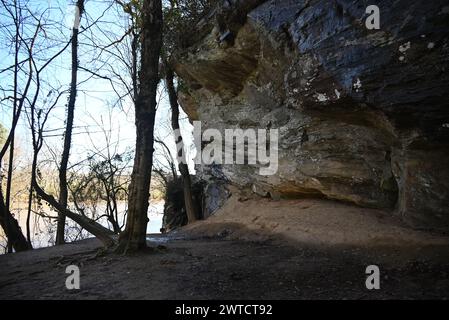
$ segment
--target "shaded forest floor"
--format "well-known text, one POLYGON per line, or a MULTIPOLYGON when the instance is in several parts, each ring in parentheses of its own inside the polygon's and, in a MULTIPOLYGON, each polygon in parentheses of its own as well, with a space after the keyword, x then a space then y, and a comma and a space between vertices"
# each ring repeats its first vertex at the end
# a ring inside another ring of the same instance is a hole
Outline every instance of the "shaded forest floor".
POLYGON ((293 202, 248 201, 242 202, 231 199, 216 217, 168 235, 150 236, 149 241, 151 248, 144 252, 127 257, 113 254, 97 255, 100 243, 93 239, 63 246, 0 257, 0 299, 398 299, 449 299, 449 244, 446 237, 408 230, 390 219, 387 213, 376 212, 320 200, 308 200, 293 202), (65 267, 71 264, 78 264, 81 272, 81 290, 70 291, 65 288, 65 267), (381 273, 381 289, 369 291, 365 288, 366 266, 375 264, 379 266, 381 273), (289 224, 288 228, 272 216, 269 220, 276 228, 268 228, 264 220, 269 218, 270 206, 274 206, 289 224), (369 225, 355 224, 345 212, 360 210, 365 214, 363 221, 372 220, 369 225), (248 225, 234 217, 230 223, 231 209, 247 210, 240 214, 253 223, 248 225), (345 224, 358 231, 346 235, 345 224), (290 218, 302 216, 297 226, 290 218), (290 217, 288 211, 295 205, 297 211, 290 217), (305 213, 309 209, 314 212, 313 219, 305 213), (331 206, 334 219, 326 215, 331 206), (334 233, 329 234, 326 228, 330 228, 334 233))

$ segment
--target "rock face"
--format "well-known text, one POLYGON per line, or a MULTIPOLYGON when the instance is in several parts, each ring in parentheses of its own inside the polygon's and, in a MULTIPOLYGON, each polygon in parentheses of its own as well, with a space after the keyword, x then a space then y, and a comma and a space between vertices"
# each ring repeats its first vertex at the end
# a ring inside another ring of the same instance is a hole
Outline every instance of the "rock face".
MULTIPOLYGON (((208 180, 208 182, 194 180, 192 186, 193 200, 201 213, 201 215, 196 218, 202 219, 206 219, 212 215, 225 204, 226 201, 231 195, 226 183, 222 180, 214 178, 208 180)), ((166 184, 166 194, 164 199, 165 203, 164 208, 164 215, 161 232, 165 233, 186 225, 188 222, 187 214, 185 208, 183 187, 181 179, 171 180, 166 184)))
POLYGON ((279 170, 275 176, 261 176, 257 166, 242 165, 202 166, 198 169, 205 179, 225 181, 261 194, 278 194, 282 197, 320 196, 349 202, 362 206, 392 209, 413 227, 449 231, 449 98, 449 74, 449 3, 445 1, 419 1, 393 0, 375 1, 380 10, 380 30, 368 30, 365 25, 366 9, 373 1, 273 0, 269 1, 229 1, 217 12, 208 34, 178 56, 175 68, 185 85, 180 97, 182 106, 192 120, 201 120, 203 130, 208 128, 223 129, 243 128, 279 129, 279 170))

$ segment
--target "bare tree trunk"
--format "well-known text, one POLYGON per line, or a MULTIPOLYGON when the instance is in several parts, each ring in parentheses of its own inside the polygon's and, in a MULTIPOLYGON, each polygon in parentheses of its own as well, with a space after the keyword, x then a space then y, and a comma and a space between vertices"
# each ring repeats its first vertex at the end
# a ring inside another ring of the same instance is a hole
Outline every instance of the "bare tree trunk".
POLYGON ((6 210, 9 211, 10 209, 11 189, 14 159, 15 139, 15 129, 14 120, 18 111, 17 109, 18 89, 18 68, 19 43, 20 23, 16 20, 20 20, 19 16, 18 7, 16 2, 14 2, 14 11, 16 19, 15 30, 15 52, 14 62, 13 99, 13 118, 11 130, 11 137, 9 155, 9 160, 7 176, 6 195, 6 210))
POLYGON ((54 197, 46 193, 37 183, 37 181, 33 181, 33 187, 38 195, 45 201, 47 202, 57 210, 74 221, 87 231, 89 232, 99 239, 107 247, 112 247, 115 243, 112 237, 114 236, 114 232, 104 227, 98 223, 84 216, 77 214, 62 206, 58 202, 54 197))
MULTIPOLYGON (((12 183, 12 179, 14 167, 14 161, 15 139, 15 127, 12 127, 11 132, 12 137, 11 140, 9 150, 8 169, 7 173, 6 192, 6 201, 5 205, 7 210, 9 211, 10 209, 11 191, 12 183)), ((14 105, 13 112, 15 115, 17 111, 16 103, 14 101, 14 105)))
MULTIPOLYGON (((10 211, 11 190, 13 170, 15 131, 25 99, 18 99, 18 86, 20 29, 21 20, 19 7, 17 2, 14 2, 14 11, 8 10, 3 1, 3 6, 14 20, 15 28, 14 68, 13 91, 13 112, 11 129, 5 142, 0 152, 0 171, 3 163, 3 159, 9 147, 9 160, 6 185, 6 198, 3 197, 2 186, 0 183, 0 224, 4 231, 8 240, 8 252, 11 253, 13 248, 16 252, 31 249, 31 245, 27 242, 17 221, 12 215, 10 211)), ((30 62, 30 70, 23 94, 25 97, 29 89, 33 74, 30 62)))
POLYGON ((17 252, 23 251, 31 249, 31 247, 24 236, 20 227, 16 219, 12 215, 10 211, 8 210, 4 201, 3 194, 0 186, 0 224, 5 232, 8 242, 12 247, 17 252))
POLYGON ((31 179, 29 193, 28 204, 27 215, 26 228, 27 240, 30 246, 31 246, 31 231, 30 226, 31 214, 33 195, 33 190, 34 192, 33 185, 33 181, 36 180, 37 159, 37 154, 38 153, 34 152, 33 157, 31 172, 31 179))
POLYGON ((127 219, 126 229, 120 236, 117 251, 124 253, 141 249, 146 247, 146 229, 148 221, 148 212, 154 148, 154 130, 157 102, 156 98, 159 79, 159 60, 162 43, 162 5, 161 0, 145 0, 143 4, 143 19, 141 39, 142 43, 141 64, 139 90, 135 104, 136 142, 136 149, 132 176, 129 194, 129 209, 127 219))
MULTIPOLYGON (((35 108, 36 98, 30 105, 31 111, 31 125, 33 145, 33 152, 34 150, 33 159, 31 189, 35 191, 37 195, 58 211, 65 217, 69 217, 83 228, 98 238, 107 247, 112 247, 115 243, 113 238, 114 233, 96 222, 82 215, 73 212, 63 206, 52 196, 48 194, 39 186, 36 175, 38 154, 42 147, 43 143, 43 135, 44 127, 50 111, 44 116, 44 120, 38 122, 37 129, 35 123, 35 108)), ((50 110, 54 108, 58 102, 59 96, 54 103, 50 110)), ((39 77, 37 77, 37 84, 39 88, 39 77)), ((38 118, 39 120, 39 113, 38 118)))
MULTIPOLYGON (((78 36, 79 32, 78 25, 84 10, 84 0, 78 0, 76 5, 78 9, 75 18, 75 25, 72 34, 72 41, 71 45, 72 49, 72 61, 71 80, 69 102, 68 101, 67 111, 66 128, 64 136, 64 144, 60 167, 59 170, 59 186, 60 190, 59 197, 59 203, 62 207, 67 208, 68 202, 67 170, 71 147, 75 105, 76 101, 77 89, 78 54, 78 36)), ((58 217, 56 240, 56 245, 65 244, 65 215, 60 213, 58 217)))
MULTIPOLYGON (((177 172, 176 170, 175 161, 172 156, 170 150, 166 144, 162 141, 161 140, 155 139, 155 142, 161 145, 166 151, 166 157, 168 164, 169 162, 170 169, 172 173, 173 180, 177 180, 178 178, 177 172)), ((164 176, 164 182, 166 178, 164 176)))
POLYGON ((184 149, 184 145, 179 123, 179 107, 176 90, 174 84, 174 73, 167 63, 165 64, 166 82, 172 114, 171 125, 172 123, 172 128, 175 134, 176 143, 178 150, 178 165, 182 178, 185 207, 189 223, 195 222, 197 219, 197 207, 194 203, 191 183, 191 179, 184 149))
MULTIPOLYGON (((100 179, 103 184, 106 194, 106 203, 107 219, 111 224, 113 228, 115 234, 119 234, 121 231, 118 221, 118 207, 117 202, 116 195, 113 189, 114 188, 114 184, 113 173, 110 178, 107 177, 100 179)), ((112 168, 111 171, 112 173, 112 168)))

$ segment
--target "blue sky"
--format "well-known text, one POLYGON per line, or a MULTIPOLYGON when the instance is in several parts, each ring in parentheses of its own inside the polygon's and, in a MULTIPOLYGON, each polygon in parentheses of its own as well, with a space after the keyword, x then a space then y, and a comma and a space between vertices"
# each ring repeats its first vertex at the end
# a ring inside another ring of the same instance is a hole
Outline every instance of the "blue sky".
MULTIPOLYGON (((101 126, 112 130, 111 141, 122 151, 134 147, 135 135, 133 106, 130 99, 121 99, 121 106, 116 105, 118 98, 109 81, 91 76, 88 72, 79 71, 79 84, 75 115, 74 133, 71 156, 71 163, 86 158, 94 149, 104 149, 106 144, 101 126)), ((102 75, 108 75, 103 66, 106 62, 121 73, 125 70, 108 54, 99 55, 99 49, 93 47, 93 42, 100 47, 120 38, 126 28, 126 21, 117 6, 110 6, 111 1, 99 1, 89 0, 86 4, 86 13, 81 21, 81 29, 91 25, 93 21, 98 21, 95 27, 92 27, 80 35, 80 66, 96 71, 102 75)), ((41 12, 46 8, 52 8, 48 12, 47 19, 58 22, 59 28, 48 28, 48 34, 40 34, 39 38, 43 48, 50 43, 55 47, 39 53, 43 57, 47 57, 64 46, 70 40, 73 9, 71 1, 51 0, 32 0, 27 3, 33 11, 41 12)), ((61 98, 51 116, 46 128, 57 129, 48 134, 46 145, 42 152, 42 158, 50 157, 52 152, 59 155, 61 151, 67 96, 61 98)), ((69 87, 71 58, 69 49, 54 61, 41 76, 53 86, 57 86, 64 90, 69 87)), ((161 98, 157 116, 156 135, 174 151, 175 147, 169 128, 170 110, 162 81, 160 87, 161 98)), ((29 158, 31 147, 31 134, 24 114, 17 130, 18 143, 22 157, 29 158)), ((7 33, 1 31, 0 40, 0 71, 13 64, 14 59, 7 33)), ((10 128, 12 101, 3 101, 0 105, 0 121, 5 127, 10 128)), ((0 73, 0 89, 11 88, 13 82, 12 73, 0 73)), ((186 142, 191 143, 191 127, 183 113, 181 124, 186 142)), ((39 103, 43 105, 51 103, 45 97, 51 89, 43 84, 42 94, 39 103)), ((0 18, 3 30, 8 20, 2 7, 0 18)))

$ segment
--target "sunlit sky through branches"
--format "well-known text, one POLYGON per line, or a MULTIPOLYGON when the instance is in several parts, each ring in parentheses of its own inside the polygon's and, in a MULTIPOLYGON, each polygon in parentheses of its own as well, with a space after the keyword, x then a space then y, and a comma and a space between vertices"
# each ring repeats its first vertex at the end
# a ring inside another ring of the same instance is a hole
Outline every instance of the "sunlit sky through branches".
MULTIPOLYGON (((76 104, 74 130, 70 161, 72 165, 86 159, 92 154, 104 151, 109 143, 110 147, 120 153, 127 151, 132 152, 135 142, 134 112, 131 98, 126 95, 127 89, 119 79, 131 82, 129 73, 123 60, 127 63, 129 43, 129 38, 117 45, 109 46, 123 37, 128 27, 128 18, 121 8, 110 1, 87 0, 81 23, 79 41, 79 55, 78 92, 76 104)), ((71 51, 69 46, 66 51, 53 61, 41 74, 41 90, 36 108, 46 110, 54 101, 58 92, 65 91, 52 111, 46 126, 44 147, 41 153, 41 159, 59 159, 62 150, 66 108, 71 71, 71 51)), ((38 68, 69 42, 73 23, 73 2, 57 0, 32 0, 22 2, 28 9, 45 22, 38 35, 35 46, 34 54, 38 68)), ((6 98, 12 94, 13 82, 13 69, 5 70, 14 64, 14 30, 11 17, 2 7, 0 15, 0 26, 2 30, 0 34, 0 121, 8 130, 11 126, 12 100, 6 98)), ((166 143, 175 155, 175 145, 170 126, 170 110, 163 80, 159 87, 159 104, 156 123, 156 137, 166 143)), ((32 150, 31 133, 27 115, 29 111, 26 105, 16 132, 18 153, 18 161, 24 166, 30 163, 32 150)), ((184 139, 188 148, 188 157, 192 158, 196 154, 191 150, 192 140, 192 128, 185 113, 181 111, 181 125, 184 139)), ((36 28, 36 21, 28 17, 23 23, 25 37, 31 37, 36 28)), ((19 92, 23 92, 28 64, 24 64, 19 80, 19 92)), ((162 147, 156 145, 155 162, 164 162, 162 147)), ((20 61, 27 58, 25 48, 21 48, 20 61)), ((36 87, 33 83, 29 95, 34 95, 36 87)), ((25 9, 22 14, 25 18, 28 14, 25 9)))

